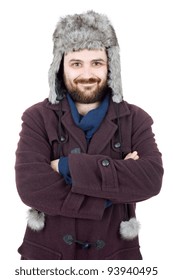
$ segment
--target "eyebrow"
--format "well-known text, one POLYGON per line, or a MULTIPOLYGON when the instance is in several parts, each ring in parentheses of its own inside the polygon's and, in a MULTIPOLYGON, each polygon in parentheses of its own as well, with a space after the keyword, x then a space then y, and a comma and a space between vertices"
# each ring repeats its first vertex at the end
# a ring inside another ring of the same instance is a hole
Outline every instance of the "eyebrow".
POLYGON ((76 59, 73 59, 69 60, 69 62, 82 62, 82 60, 76 59))
MULTIPOLYGON (((98 61, 102 62, 106 62, 107 61, 101 58, 97 58, 99 59, 94 59, 90 61, 93 62, 98 62, 98 61)), ((83 62, 83 60, 77 59, 73 59, 69 60, 69 62, 83 62)))
POLYGON ((94 59, 91 61, 95 62, 94 61, 106 62, 107 61, 101 58, 97 58, 99 59, 94 59))

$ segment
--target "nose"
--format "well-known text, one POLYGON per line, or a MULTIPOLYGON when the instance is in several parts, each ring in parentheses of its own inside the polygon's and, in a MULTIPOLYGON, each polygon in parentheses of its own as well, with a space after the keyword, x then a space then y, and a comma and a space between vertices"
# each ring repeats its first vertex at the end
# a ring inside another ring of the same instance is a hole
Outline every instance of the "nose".
POLYGON ((83 70, 81 74, 82 78, 87 79, 91 78, 92 76, 93 78, 92 68, 89 66, 85 66, 84 65, 83 70))

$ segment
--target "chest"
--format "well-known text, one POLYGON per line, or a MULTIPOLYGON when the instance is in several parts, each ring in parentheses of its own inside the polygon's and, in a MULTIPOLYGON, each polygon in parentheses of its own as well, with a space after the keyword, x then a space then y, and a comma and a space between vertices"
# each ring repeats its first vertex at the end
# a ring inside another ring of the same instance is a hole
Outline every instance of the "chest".
POLYGON ((117 120, 110 120, 105 118, 100 126, 93 136, 88 144, 86 140, 85 133, 79 128, 74 124, 73 120, 69 114, 68 117, 62 119, 60 124, 59 119, 55 117, 54 122, 48 123, 46 129, 51 147, 52 152, 51 156, 51 160, 59 158, 62 156, 67 156, 71 153, 85 153, 93 155, 96 154, 101 154, 106 155, 114 159, 120 159, 128 153, 132 151, 132 136, 133 132, 131 116, 122 117, 117 123, 117 120))

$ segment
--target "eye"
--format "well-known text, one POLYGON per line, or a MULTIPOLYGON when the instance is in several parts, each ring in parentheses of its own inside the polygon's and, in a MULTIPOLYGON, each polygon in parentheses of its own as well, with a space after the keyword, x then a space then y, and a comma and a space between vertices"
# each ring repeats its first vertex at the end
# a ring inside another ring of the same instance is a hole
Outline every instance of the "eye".
POLYGON ((73 62, 72 64, 71 62, 71 67, 75 68, 79 68, 83 65, 79 62, 73 62))
POLYGON ((100 61, 95 61, 91 64, 95 67, 100 67, 104 65, 104 63, 100 61))
POLYGON ((101 63, 96 61, 92 64, 95 66, 100 66, 101 64, 101 63))

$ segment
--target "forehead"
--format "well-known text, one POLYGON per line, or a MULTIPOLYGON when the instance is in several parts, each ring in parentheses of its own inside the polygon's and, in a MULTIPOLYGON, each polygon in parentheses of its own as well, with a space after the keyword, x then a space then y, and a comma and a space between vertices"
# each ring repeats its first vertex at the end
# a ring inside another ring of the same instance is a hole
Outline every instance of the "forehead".
POLYGON ((65 54, 64 58, 66 61, 75 60, 89 61, 93 60, 102 59, 105 61, 107 61, 107 55, 105 49, 101 50, 100 49, 92 50, 85 49, 77 51, 69 52, 66 54, 65 54))

